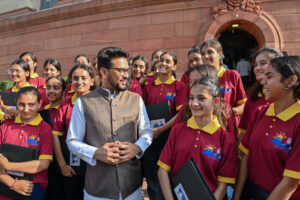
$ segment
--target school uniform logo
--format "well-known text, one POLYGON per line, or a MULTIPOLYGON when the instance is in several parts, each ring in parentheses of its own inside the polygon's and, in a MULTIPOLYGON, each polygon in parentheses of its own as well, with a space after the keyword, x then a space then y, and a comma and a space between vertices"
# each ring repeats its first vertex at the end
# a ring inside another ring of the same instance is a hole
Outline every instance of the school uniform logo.
POLYGON ((220 89, 221 93, 231 93, 231 89, 227 86, 221 86, 220 89))
POLYGON ((221 149, 219 148, 216 150, 215 151, 216 147, 215 146, 210 144, 211 145, 206 145, 206 146, 202 152, 201 150, 201 153, 206 155, 210 158, 218 161, 222 158, 221 157, 220 153, 221 149))
POLYGON ((41 139, 39 137, 35 138, 37 137, 33 135, 28 137, 30 138, 25 141, 28 142, 30 145, 35 146, 39 146, 40 144, 39 140, 41 139))
POLYGON ((163 98, 173 101, 175 100, 175 93, 173 94, 169 92, 170 93, 166 93, 168 94, 163 98))
POLYGON ((287 138, 285 134, 286 133, 281 132, 279 133, 278 133, 273 137, 274 138, 269 141, 274 144, 274 147, 281 150, 285 152, 290 152, 291 148, 292 138, 287 138))

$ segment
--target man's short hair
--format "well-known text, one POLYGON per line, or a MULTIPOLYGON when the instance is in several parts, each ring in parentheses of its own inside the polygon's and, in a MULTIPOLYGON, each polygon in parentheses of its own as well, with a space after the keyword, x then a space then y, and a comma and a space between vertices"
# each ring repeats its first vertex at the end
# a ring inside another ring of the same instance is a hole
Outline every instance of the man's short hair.
POLYGON ((100 70, 103 66, 103 68, 110 69, 111 67, 111 60, 115 58, 124 58, 128 59, 129 55, 126 51, 120 48, 114 47, 108 47, 103 49, 98 52, 98 70, 100 70))

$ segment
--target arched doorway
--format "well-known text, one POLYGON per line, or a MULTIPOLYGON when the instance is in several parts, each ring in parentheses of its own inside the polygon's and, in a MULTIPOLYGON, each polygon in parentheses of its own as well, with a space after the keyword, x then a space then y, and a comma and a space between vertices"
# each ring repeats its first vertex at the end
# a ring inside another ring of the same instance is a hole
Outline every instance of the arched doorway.
POLYGON ((224 62, 229 68, 234 69, 236 68, 236 63, 242 58, 247 59, 245 60, 251 61, 253 55, 257 50, 259 46, 257 41, 255 37, 248 32, 243 30, 232 28, 232 26, 229 26, 226 30, 220 33, 218 39, 222 45, 223 49, 224 58, 223 60, 224 62))

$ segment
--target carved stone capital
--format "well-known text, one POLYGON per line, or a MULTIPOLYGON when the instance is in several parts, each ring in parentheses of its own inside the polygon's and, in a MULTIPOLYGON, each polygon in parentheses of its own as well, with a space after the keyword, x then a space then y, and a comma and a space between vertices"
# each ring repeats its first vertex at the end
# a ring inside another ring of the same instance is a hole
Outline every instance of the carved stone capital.
POLYGON ((226 0, 226 4, 221 4, 217 7, 214 7, 212 11, 214 14, 218 15, 222 15, 228 12, 233 11, 238 11, 238 10, 242 11, 251 12, 260 15, 262 10, 261 3, 261 1, 253 0, 226 0))

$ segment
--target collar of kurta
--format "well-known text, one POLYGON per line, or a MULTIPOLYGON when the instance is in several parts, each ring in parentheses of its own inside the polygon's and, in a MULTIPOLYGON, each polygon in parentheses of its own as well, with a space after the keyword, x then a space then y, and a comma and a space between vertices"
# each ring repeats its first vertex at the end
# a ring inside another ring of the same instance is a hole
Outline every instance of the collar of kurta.
MULTIPOLYGON (((15 87, 17 86, 15 86, 12 87, 12 92, 17 92, 20 90, 15 87)), ((31 86, 27 81, 23 87, 30 87, 31 86)))
MULTIPOLYGON (((220 127, 220 125, 216 116, 213 116, 213 120, 202 128, 201 129, 203 131, 210 134, 214 134, 220 127)), ((193 129, 200 129, 199 127, 195 120, 194 116, 192 116, 187 122, 187 126, 193 129)))
POLYGON ((38 76, 38 74, 36 73, 34 73, 30 75, 30 77, 31 79, 39 77, 38 76))
MULTIPOLYGON (((52 107, 50 107, 50 104, 49 104, 45 106, 44 109, 46 109, 46 110, 52 107)), ((57 105, 51 108, 53 108, 58 109, 60 105, 59 103, 58 105, 57 105)), ((76 99, 75 100, 76 102, 76 99)))
MULTIPOLYGON (((43 120, 40 114, 37 114, 36 118, 29 122, 28 124, 34 126, 38 126, 43 120)), ((19 115, 15 117, 15 123, 23 123, 21 119, 21 115, 19 115)))
POLYGON ((162 81, 161 83, 161 81, 158 76, 155 81, 155 85, 167 84, 170 85, 177 80, 173 77, 175 76, 171 76, 168 80, 163 83, 162 81))
POLYGON ((219 78, 222 77, 225 72, 226 72, 226 68, 222 66, 221 67, 218 72, 218 74, 217 74, 219 78))
POLYGON ((280 113, 276 115, 275 110, 274 103, 270 105, 265 114, 267 116, 275 116, 282 120, 283 122, 287 121, 292 118, 299 113, 300 113, 300 100, 296 100, 298 101, 280 113))

